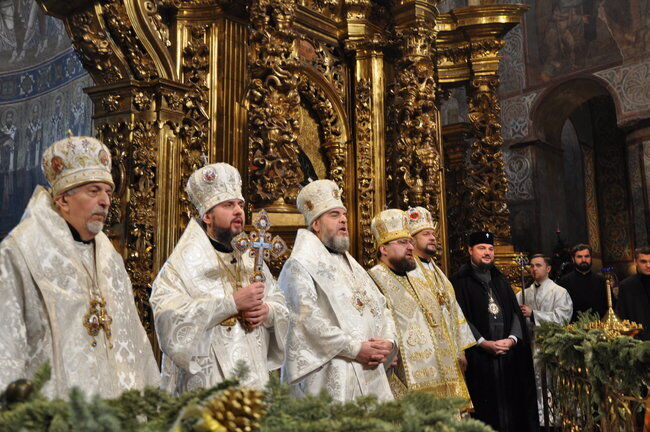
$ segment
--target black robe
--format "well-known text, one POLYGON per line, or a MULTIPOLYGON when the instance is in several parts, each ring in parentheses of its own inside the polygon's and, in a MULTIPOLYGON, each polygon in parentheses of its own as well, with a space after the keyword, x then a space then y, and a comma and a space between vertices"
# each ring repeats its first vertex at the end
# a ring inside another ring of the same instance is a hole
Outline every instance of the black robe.
POLYGON ((607 303, 606 282, 603 276, 591 272, 583 274, 574 270, 561 278, 557 283, 568 291, 573 304, 573 312, 571 322, 576 321, 579 312, 585 312, 589 310, 598 314, 602 319, 607 311, 607 303))
MULTIPOLYGON (((523 337, 506 355, 494 356, 477 345, 465 351, 468 364, 465 376, 469 391, 475 410, 473 417, 486 423, 499 432, 538 432, 539 426, 533 365, 530 342, 525 331, 523 337)), ((496 340, 504 338, 511 334, 513 323, 513 317, 518 320, 522 329, 526 328, 523 316, 520 311, 515 295, 503 274, 493 267, 491 271, 491 286, 494 299, 502 310, 503 330, 501 335, 491 335, 490 313, 488 309, 489 298, 486 289, 469 264, 465 264, 450 279, 453 285, 458 302, 468 322, 487 340, 496 340)))
POLYGON ((635 337, 641 340, 650 340, 650 276, 637 274, 629 277, 622 281, 620 285, 616 311, 619 318, 629 320, 643 325, 644 330, 635 337))

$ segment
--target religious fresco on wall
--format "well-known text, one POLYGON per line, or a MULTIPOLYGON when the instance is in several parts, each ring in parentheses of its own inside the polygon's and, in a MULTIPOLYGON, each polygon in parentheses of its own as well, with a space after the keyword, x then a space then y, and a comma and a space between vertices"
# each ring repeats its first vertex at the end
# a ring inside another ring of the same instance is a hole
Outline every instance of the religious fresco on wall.
POLYGON ((552 0, 544 1, 526 0, 531 8, 524 18, 527 38, 527 65, 528 85, 533 86, 545 83, 557 77, 582 70, 615 64, 644 55, 650 51, 650 0, 552 0))
POLYGON ((92 85, 92 81, 83 68, 72 48, 70 41, 60 21, 44 15, 36 2, 31 0, 0 0, 0 58, 4 59, 0 64, 0 239, 4 238, 9 231, 17 224, 36 185, 46 183, 41 171, 40 162, 43 151, 56 140, 64 138, 69 130, 75 135, 88 135, 92 133, 92 103, 82 89, 92 85))
POLYGON ((70 41, 64 29, 63 22, 45 15, 40 8, 37 2, 33 0, 0 0, 0 56, 3 60, 0 64, 0 73, 17 70, 37 64, 54 57, 70 48, 70 41))

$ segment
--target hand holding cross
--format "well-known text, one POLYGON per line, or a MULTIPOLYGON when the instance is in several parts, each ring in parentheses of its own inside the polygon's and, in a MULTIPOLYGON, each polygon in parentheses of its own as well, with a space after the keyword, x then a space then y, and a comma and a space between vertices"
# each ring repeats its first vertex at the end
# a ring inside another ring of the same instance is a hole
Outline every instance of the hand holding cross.
MULTIPOLYGON (((231 242, 232 247, 242 255, 249 250, 254 260, 254 266, 253 273, 249 279, 251 283, 264 283, 266 279, 264 272, 264 261, 268 261, 272 256, 277 258, 283 255, 288 249, 286 244, 283 239, 277 236, 271 240, 271 234, 266 231, 271 227, 268 215, 263 209, 255 218, 253 222, 253 227, 257 230, 247 234, 243 232, 234 238, 231 242)), ((252 330, 256 325, 252 324, 246 320, 240 314, 242 326, 248 330, 252 330)))

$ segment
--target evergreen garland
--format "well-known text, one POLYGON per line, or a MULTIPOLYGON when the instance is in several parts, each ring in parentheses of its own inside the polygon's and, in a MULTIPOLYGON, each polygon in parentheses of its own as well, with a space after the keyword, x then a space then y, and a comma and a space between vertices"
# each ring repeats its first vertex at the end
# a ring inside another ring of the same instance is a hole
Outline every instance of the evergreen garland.
POLYGON ((603 330, 585 329, 587 324, 598 319, 597 314, 581 314, 575 323, 565 326, 555 323, 545 323, 536 328, 536 342, 539 347, 538 359, 548 366, 558 368, 562 370, 583 371, 583 375, 590 381, 595 403, 601 405, 606 387, 620 394, 640 399, 643 386, 650 384, 650 341, 642 341, 625 336, 611 338, 606 336, 603 330))
MULTIPOLYGON (((33 431, 64 432, 175 432, 232 431, 223 425, 206 416, 207 408, 219 398, 237 392, 236 381, 229 381, 208 389, 198 389, 175 397, 163 390, 151 388, 124 392, 119 398, 108 400, 97 397, 88 400, 79 389, 71 389, 68 402, 60 399, 47 400, 40 391, 50 376, 49 365, 44 365, 34 376, 29 393, 21 401, 11 401, 5 390, 0 416, 0 432, 33 431)), ((260 422, 259 432, 439 432, 491 432, 491 428, 476 420, 459 418, 458 411, 463 405, 462 399, 438 399, 429 393, 412 393, 397 401, 379 403, 375 397, 362 397, 352 402, 342 404, 334 402, 328 394, 297 399, 292 397, 288 386, 280 383, 277 376, 273 375, 264 394, 266 412, 260 422)), ((247 371, 242 366, 238 376, 243 377, 247 371)))

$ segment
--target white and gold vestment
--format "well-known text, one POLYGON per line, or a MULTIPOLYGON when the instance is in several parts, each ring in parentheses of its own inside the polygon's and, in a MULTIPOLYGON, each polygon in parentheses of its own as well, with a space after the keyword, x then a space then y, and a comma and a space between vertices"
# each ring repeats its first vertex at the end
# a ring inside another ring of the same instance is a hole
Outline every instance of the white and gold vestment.
POLYGON ((197 388, 213 386, 228 378, 232 378, 238 362, 244 361, 250 370, 246 380, 242 382, 244 386, 262 389, 268 380, 270 371, 280 368, 284 359, 284 343, 288 321, 284 298, 268 268, 264 265, 266 277, 264 302, 269 306, 269 315, 262 325, 250 331, 245 330, 238 320, 228 319, 238 314, 233 295, 236 283, 232 279, 235 274, 242 287, 250 284, 248 277, 253 273, 253 260, 248 252, 241 257, 237 252, 226 253, 218 252, 212 245, 208 236, 198 220, 192 219, 175 248, 153 283, 151 301, 157 334, 163 353, 162 375, 164 388, 174 393, 180 393, 197 388), (242 268, 236 271, 233 259, 242 268))
POLYGON ((336 401, 346 401, 362 395, 375 395, 381 400, 393 400, 384 364, 370 370, 354 360, 361 347, 361 343, 372 338, 378 338, 396 341, 394 324, 390 313, 386 308, 386 300, 367 273, 348 253, 343 254, 330 252, 316 235, 305 229, 299 229, 292 253, 283 268, 279 279, 290 313, 290 323, 287 341, 287 356, 283 372, 283 380, 290 383, 294 396, 317 395, 324 388, 336 401))
POLYGON ((458 360, 463 350, 470 347, 476 343, 457 303, 451 286, 444 276, 437 275, 423 268, 419 260, 415 258, 418 265, 416 269, 402 276, 395 273, 382 263, 369 270, 371 275, 385 296, 395 321, 400 349, 400 360, 395 372, 391 377, 391 387, 396 397, 400 397, 408 390, 432 392, 441 397, 458 397, 467 400, 466 408, 472 407, 469 395, 458 360))
POLYGON ((37 368, 48 360, 52 366, 52 376, 42 390, 47 397, 67 397, 70 388, 76 386, 90 396, 96 394, 106 398, 114 398, 127 389, 141 389, 148 385, 158 386, 160 376, 150 343, 140 321, 134 302, 131 284, 122 259, 105 234, 101 232, 88 244, 75 241, 65 220, 56 212, 51 195, 43 186, 37 186, 20 223, 0 244, 0 329, 0 389, 4 389, 8 383, 19 378, 31 378, 37 368), (112 318, 110 340, 103 330, 94 338, 89 335, 83 321, 88 311, 91 298, 99 295, 104 298, 108 315, 112 318))

